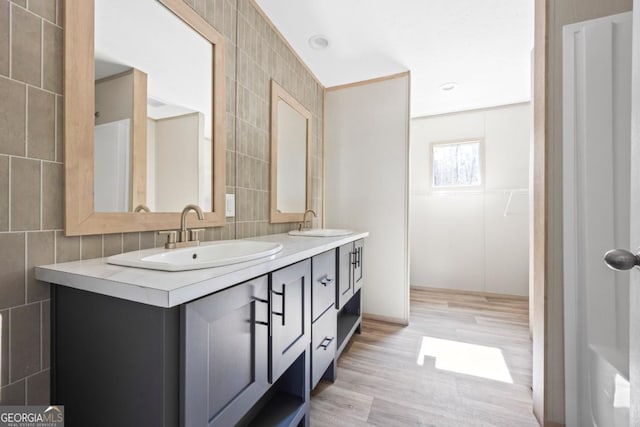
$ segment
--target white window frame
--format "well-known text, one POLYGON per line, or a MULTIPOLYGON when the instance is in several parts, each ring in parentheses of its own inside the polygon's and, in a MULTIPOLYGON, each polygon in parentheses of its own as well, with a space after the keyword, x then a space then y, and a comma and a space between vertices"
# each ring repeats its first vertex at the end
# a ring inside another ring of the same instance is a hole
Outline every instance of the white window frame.
POLYGON ((471 138, 467 139, 459 139, 455 140, 431 142, 429 148, 428 177, 429 186, 433 192, 459 191, 475 191, 483 189, 485 184, 485 168, 484 145, 484 140, 481 138, 471 138), (467 144, 470 143, 479 143, 479 166, 480 184, 474 185, 448 185, 434 186, 434 151, 435 147, 448 145, 467 144))

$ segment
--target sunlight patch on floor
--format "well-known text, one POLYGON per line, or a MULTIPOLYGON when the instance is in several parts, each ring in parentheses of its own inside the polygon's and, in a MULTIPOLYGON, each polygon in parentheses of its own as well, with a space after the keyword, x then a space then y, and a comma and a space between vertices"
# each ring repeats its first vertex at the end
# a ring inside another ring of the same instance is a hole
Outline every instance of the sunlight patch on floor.
POLYGON ((624 378, 618 374, 616 374, 615 379, 614 405, 614 408, 630 408, 630 383, 624 378))
POLYGON ((514 384, 501 349, 492 347, 424 336, 421 343, 416 363, 423 367, 425 356, 435 357, 435 367, 439 369, 489 379, 514 384))

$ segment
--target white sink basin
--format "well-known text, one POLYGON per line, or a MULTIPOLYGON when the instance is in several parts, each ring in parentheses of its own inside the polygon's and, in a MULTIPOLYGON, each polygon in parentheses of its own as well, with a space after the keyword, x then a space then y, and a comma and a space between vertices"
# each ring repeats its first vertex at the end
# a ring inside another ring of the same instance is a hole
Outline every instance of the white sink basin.
POLYGON ((341 229, 326 229, 322 229, 296 230, 289 231, 289 235, 297 236, 318 237, 333 237, 349 235, 353 233, 353 230, 341 229))
POLYGON ((277 254, 282 248, 282 244, 278 243, 242 240, 226 240, 228 241, 206 242, 198 246, 176 249, 169 249, 159 248, 130 252, 112 256, 107 259, 107 263, 125 266, 167 271, 182 271, 216 267, 248 261, 277 254))

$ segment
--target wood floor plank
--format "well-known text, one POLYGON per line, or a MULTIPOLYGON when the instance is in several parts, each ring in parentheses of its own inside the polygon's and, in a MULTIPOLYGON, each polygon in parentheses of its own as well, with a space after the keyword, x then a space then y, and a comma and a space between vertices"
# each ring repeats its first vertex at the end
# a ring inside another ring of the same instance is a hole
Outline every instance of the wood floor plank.
POLYGON ((363 322, 362 335, 355 335, 338 362, 338 378, 335 383, 322 382, 312 393, 311 408, 311 426, 318 426, 434 426, 529 427, 538 425, 531 411, 531 345, 528 326, 528 301, 522 298, 497 295, 487 295, 441 290, 411 288, 411 319, 408 327, 367 319, 363 322), (513 384, 473 375, 444 369, 451 361, 437 359, 451 356, 419 355, 424 339, 426 343, 443 342, 470 348, 491 348, 492 354, 501 354, 513 384))

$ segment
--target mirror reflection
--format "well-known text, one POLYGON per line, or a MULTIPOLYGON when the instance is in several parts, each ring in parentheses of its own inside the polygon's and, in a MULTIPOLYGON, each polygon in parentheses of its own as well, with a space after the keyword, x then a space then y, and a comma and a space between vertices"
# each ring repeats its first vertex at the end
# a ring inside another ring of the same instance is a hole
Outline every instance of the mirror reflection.
POLYGON ((95 0, 95 119, 94 206, 96 212, 178 212, 187 204, 197 204, 207 211, 212 211, 212 111, 213 53, 212 44, 156 0, 95 0))
POLYGON ((311 132, 311 115, 303 106, 274 81, 272 80, 271 148, 271 222, 285 222, 300 221, 304 212, 309 206, 310 192, 310 181, 309 144, 311 132))
POLYGON ((278 164, 277 179, 278 184, 277 195, 277 209, 281 212, 303 212, 306 208, 306 184, 305 180, 306 172, 306 118, 283 100, 278 99, 278 116, 277 135, 278 147, 277 160, 278 164))

